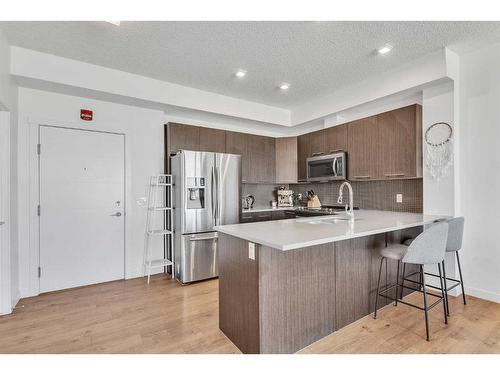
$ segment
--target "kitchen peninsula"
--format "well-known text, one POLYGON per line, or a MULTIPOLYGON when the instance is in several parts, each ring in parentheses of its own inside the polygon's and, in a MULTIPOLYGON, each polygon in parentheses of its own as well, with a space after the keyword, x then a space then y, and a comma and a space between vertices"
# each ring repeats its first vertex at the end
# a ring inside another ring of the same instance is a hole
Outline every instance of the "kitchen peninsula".
MULTIPOLYGON (((219 234, 218 256, 219 268, 219 328, 245 353, 293 353, 329 334, 369 314, 374 308, 379 261, 379 251, 388 243, 400 243, 419 234, 424 226, 440 217, 413 213, 370 210, 359 210, 352 221, 343 213, 330 216, 228 225, 216 227, 219 234)), ((389 260, 382 283, 395 281, 397 262, 389 260)), ((380 306, 388 304, 390 300, 379 298, 380 306)), ((406 268, 407 274, 414 270, 411 266, 406 268)))

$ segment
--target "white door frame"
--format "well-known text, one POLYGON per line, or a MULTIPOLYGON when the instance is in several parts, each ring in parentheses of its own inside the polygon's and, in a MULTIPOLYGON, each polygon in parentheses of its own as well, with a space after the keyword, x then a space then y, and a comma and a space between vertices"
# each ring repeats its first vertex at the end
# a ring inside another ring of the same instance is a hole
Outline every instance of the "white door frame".
POLYGON ((1 208, 0 215, 0 220, 5 222, 0 228, 2 232, 0 238, 0 315, 12 313, 12 309, 11 260, 10 235, 10 222, 11 218, 10 211, 10 200, 11 196, 10 189, 10 112, 0 110, 0 204, 1 208))
POLYGON ((29 246, 30 252, 29 267, 30 281, 29 290, 38 294, 40 293, 40 280, 37 276, 40 265, 40 218, 38 215, 38 206, 40 203, 40 159, 38 153, 38 145, 40 141, 40 130, 42 126, 65 129, 120 135, 124 137, 124 197, 125 197, 123 206, 124 218, 124 278, 126 277, 126 267, 127 251, 126 242, 127 200, 126 181, 127 177, 126 160, 126 134, 117 132, 105 131, 90 129, 86 129, 79 127, 49 124, 48 122, 41 122, 37 123, 30 123, 30 185, 29 183, 30 195, 29 205, 30 211, 30 233, 29 246))

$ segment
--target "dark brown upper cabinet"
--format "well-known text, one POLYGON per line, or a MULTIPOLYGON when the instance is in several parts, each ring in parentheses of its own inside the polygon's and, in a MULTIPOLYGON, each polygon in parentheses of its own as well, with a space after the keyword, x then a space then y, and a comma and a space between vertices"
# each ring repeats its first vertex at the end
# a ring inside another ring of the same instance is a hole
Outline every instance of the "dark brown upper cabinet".
POLYGON ((222 153, 226 153, 226 131, 222 130, 200 127, 199 130, 199 151, 206 151, 222 153))
POLYGON ((378 115, 379 143, 382 146, 380 150, 380 169, 382 174, 382 178, 409 178, 422 176, 422 140, 421 109, 420 105, 409 106, 383 113, 378 115))
POLYGON ((170 123, 166 125, 168 127, 167 136, 167 149, 169 154, 175 153, 180 150, 195 150, 195 151, 199 149, 199 127, 176 123, 170 123))
POLYGON ((297 151, 298 157, 298 181, 305 181, 307 178, 307 158, 313 156, 321 155, 327 153, 326 134, 326 130, 321 130, 305 134, 298 137, 297 151))
POLYGON ((348 179, 353 180, 358 180, 381 179, 380 161, 380 149, 378 141, 379 137, 379 133, 377 125, 377 116, 367 118, 354 121, 347 124, 348 128, 348 179))
POLYGON ((282 138, 277 138, 275 142, 276 154, 275 161, 276 159, 276 183, 297 183, 297 137, 284 137, 282 138))
POLYGON ((242 174, 242 182, 246 182, 250 179, 248 174, 250 170, 249 165, 248 153, 247 152, 248 135, 243 133, 226 131, 226 153, 241 155, 242 157, 241 161, 242 167, 241 176, 242 174))
POLYGON ((189 150, 198 151, 219 152, 223 153, 226 152, 225 147, 226 143, 225 138, 227 133, 223 130, 208 128, 176 123, 168 123, 167 142, 169 153, 174 153, 180 150, 189 150))
POLYGON ((302 135, 298 137, 275 138, 187 125, 170 122, 166 128, 166 139, 167 155, 182 149, 238 154, 242 156, 242 183, 292 183, 307 180, 306 161, 308 157, 342 151, 347 152, 348 180, 372 180, 422 177, 422 141, 421 106, 416 104, 344 124, 302 135))
POLYGON ((243 182, 258 183, 275 183, 275 139, 270 137, 266 137, 255 135, 247 135, 247 147, 246 151, 247 165, 248 169, 246 173, 247 179, 243 182))
POLYGON ((342 151, 347 152, 348 150, 347 129, 348 127, 346 123, 341 125, 334 126, 325 130, 326 134, 326 153, 333 153, 342 151))
POLYGON ((348 179, 355 180, 413 178, 422 176, 422 135, 421 106, 416 104, 348 123, 348 179))
POLYGON ((236 154, 242 155, 242 183, 275 183, 275 139, 271 137, 267 137, 255 135, 228 131, 226 134, 226 152, 236 154))

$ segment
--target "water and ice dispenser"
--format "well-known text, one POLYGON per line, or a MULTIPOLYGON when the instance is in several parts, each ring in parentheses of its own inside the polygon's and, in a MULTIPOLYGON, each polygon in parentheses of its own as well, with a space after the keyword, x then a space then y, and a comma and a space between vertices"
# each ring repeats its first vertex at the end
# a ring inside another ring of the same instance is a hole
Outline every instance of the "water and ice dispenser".
POLYGON ((187 209, 205 209, 205 177, 187 177, 186 185, 187 193, 187 209))

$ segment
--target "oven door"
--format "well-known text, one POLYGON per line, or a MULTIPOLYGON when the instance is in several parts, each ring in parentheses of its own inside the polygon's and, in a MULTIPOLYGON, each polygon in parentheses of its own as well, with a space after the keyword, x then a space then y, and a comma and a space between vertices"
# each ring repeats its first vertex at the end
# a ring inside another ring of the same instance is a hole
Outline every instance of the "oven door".
POLYGON ((342 180, 346 179, 346 153, 337 153, 307 158, 307 180, 312 182, 321 181, 342 180))

